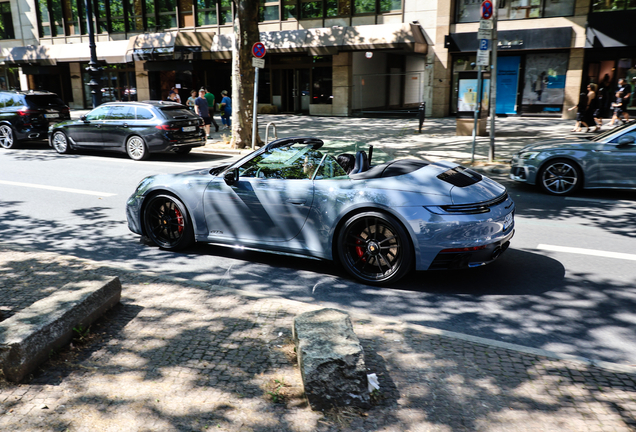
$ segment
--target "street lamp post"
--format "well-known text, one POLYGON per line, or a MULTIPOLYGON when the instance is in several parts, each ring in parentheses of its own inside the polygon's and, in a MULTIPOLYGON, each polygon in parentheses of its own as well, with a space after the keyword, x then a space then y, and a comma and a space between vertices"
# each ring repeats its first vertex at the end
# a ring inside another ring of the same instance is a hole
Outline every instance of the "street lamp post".
POLYGON ((90 81, 87 85, 91 88, 92 102, 92 107, 95 108, 101 104, 101 86, 98 80, 102 68, 98 66, 96 51, 96 47, 93 23, 92 0, 85 0, 86 10, 86 17, 88 29, 90 56, 89 66, 86 69, 90 77, 90 81))

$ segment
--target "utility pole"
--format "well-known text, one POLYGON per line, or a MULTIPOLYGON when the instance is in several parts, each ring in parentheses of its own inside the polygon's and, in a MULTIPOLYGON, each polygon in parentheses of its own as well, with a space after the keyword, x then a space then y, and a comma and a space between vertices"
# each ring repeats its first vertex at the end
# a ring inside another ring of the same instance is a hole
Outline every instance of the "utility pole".
POLYGON ((493 6, 492 27, 492 65, 490 87, 490 145, 488 158, 489 162, 493 162, 495 157, 495 129, 496 107, 497 74, 497 51, 498 43, 497 26, 499 2, 498 0, 492 0, 493 6))
POLYGON ((95 108, 101 104, 101 86, 97 79, 99 78, 99 74, 102 69, 98 64, 94 31, 93 22, 92 0, 85 0, 86 12, 86 18, 88 29, 90 56, 89 64, 85 71, 89 71, 90 81, 87 85, 91 88, 92 102, 93 108, 95 108))

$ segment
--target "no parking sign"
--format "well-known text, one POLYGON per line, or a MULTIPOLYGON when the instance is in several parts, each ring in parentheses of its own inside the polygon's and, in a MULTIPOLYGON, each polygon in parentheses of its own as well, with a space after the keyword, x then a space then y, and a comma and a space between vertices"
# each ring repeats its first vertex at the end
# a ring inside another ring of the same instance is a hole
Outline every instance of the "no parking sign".
POLYGON ((484 19, 490 19, 493 15, 494 10, 493 9, 493 4, 491 0, 484 0, 481 5, 481 17, 484 19))

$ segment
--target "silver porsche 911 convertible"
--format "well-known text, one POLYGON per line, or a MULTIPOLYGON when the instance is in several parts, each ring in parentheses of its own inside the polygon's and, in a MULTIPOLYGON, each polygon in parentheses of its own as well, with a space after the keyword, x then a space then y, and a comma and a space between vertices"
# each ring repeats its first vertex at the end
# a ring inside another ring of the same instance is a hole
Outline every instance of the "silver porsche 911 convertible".
POLYGON ((195 241, 286 254, 300 255, 339 262, 354 278, 370 284, 388 284, 396 281, 412 270, 450 269, 475 267, 494 261, 508 246, 514 232, 514 203, 502 185, 471 170, 450 162, 429 162, 424 160, 404 159, 373 165, 372 150, 337 156, 323 148, 323 142, 315 137, 279 138, 232 164, 177 174, 156 175, 143 179, 127 202, 127 218, 130 231, 146 236, 162 249, 177 250, 186 248, 195 241))

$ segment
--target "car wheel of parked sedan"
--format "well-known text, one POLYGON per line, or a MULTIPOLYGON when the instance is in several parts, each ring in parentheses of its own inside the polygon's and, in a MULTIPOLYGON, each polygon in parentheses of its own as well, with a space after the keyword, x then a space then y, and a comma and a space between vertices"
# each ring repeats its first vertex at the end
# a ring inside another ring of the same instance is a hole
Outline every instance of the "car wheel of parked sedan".
POLYGON ((165 194, 160 194, 149 198, 149 202, 145 206, 143 214, 143 222, 146 235, 156 244, 162 248, 170 250, 178 250, 183 249, 193 244, 194 240, 193 228, 186 209, 183 203, 174 196, 165 194))
POLYGON ((175 153, 178 154, 182 155, 190 153, 192 149, 193 148, 188 146, 186 147, 179 147, 174 150, 175 153))
POLYGON ((126 151, 129 157, 134 160, 138 161, 147 159, 148 155, 148 151, 144 141, 141 137, 137 136, 131 136, 126 142, 126 151))
POLYGON ((347 220, 339 232, 337 245, 340 262, 351 275, 367 283, 376 284, 385 284, 396 281, 403 277, 411 268, 413 252, 412 247, 406 231, 398 221, 390 215, 378 212, 365 212, 354 215, 347 220))
POLYGON ((56 131, 52 136, 51 140, 53 147, 58 153, 63 154, 69 153, 71 149, 68 143, 68 139, 65 133, 60 131, 56 131))
POLYGON ((10 149, 15 147, 16 143, 13 132, 11 126, 6 125, 2 125, 0 128, 0 146, 6 149, 10 149))
POLYGON ((566 195, 572 193, 578 189, 582 181, 582 174, 581 170, 577 164, 567 159, 555 159, 547 163, 540 171, 538 177, 538 181, 540 188, 548 194, 557 195, 566 195))

